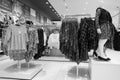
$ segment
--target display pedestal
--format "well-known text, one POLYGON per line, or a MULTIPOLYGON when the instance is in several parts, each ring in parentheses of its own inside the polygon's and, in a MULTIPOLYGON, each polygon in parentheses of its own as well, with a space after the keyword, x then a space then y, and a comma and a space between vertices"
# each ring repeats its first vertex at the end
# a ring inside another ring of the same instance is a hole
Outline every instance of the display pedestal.
POLYGON ((90 64, 90 68, 91 80, 120 80, 120 62, 117 62, 117 63, 113 61, 112 60, 108 62, 98 61, 91 59, 90 64))
POLYGON ((18 62, 17 61, 13 61, 8 59, 9 60, 5 60, 1 62, 0 63, 0 67, 1 65, 0 70, 0 80, 3 79, 7 79, 5 78, 10 79, 18 79, 22 80, 20 79, 27 80, 25 79, 29 80, 28 79, 32 80, 40 71, 42 71, 44 65, 36 61, 37 62, 31 61, 29 62, 29 66, 28 68, 28 63, 27 63, 23 60, 24 61, 20 61, 20 65, 21 63, 20 67, 21 66, 19 70, 18 66, 18 62))

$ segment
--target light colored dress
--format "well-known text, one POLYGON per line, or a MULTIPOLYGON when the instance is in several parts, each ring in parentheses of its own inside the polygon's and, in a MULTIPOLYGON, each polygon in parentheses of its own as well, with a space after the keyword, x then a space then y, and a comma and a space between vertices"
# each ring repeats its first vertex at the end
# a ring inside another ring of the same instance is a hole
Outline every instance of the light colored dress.
POLYGON ((9 56, 11 57, 9 58, 16 60, 20 60, 25 59, 25 54, 27 50, 26 46, 28 41, 27 29, 26 29, 25 25, 15 26, 17 25, 10 25, 7 30, 5 37, 4 45, 7 45, 8 55, 9 56))
POLYGON ((49 37, 48 44, 48 48, 49 46, 52 50, 53 47, 59 49, 60 44, 59 41, 59 33, 52 33, 49 37))

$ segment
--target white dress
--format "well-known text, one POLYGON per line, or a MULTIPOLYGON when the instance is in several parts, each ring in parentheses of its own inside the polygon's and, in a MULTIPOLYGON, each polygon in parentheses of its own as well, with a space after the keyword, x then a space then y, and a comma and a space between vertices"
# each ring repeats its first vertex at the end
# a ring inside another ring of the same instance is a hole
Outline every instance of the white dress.
POLYGON ((49 37, 48 44, 48 48, 49 46, 52 50, 53 47, 59 49, 59 43, 60 45, 59 40, 59 33, 52 33, 49 37))

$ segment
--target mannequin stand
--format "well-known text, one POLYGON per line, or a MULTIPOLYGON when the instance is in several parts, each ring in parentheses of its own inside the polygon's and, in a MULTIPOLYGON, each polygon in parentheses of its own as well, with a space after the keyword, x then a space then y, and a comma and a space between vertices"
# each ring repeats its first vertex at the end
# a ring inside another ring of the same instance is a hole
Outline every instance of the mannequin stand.
POLYGON ((28 61, 27 64, 28 70, 30 66, 29 62, 28 61))
POLYGON ((17 67, 20 71, 21 68, 21 64, 19 60, 18 61, 17 67))
POLYGON ((79 64, 77 64, 76 67, 76 80, 78 80, 79 76, 79 64))

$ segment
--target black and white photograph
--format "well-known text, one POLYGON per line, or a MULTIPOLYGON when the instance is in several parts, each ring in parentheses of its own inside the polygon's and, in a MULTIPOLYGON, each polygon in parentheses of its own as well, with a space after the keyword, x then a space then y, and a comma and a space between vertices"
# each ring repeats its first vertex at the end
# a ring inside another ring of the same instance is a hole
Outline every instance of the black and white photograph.
POLYGON ((0 80, 120 80, 120 0, 0 0, 0 80))

